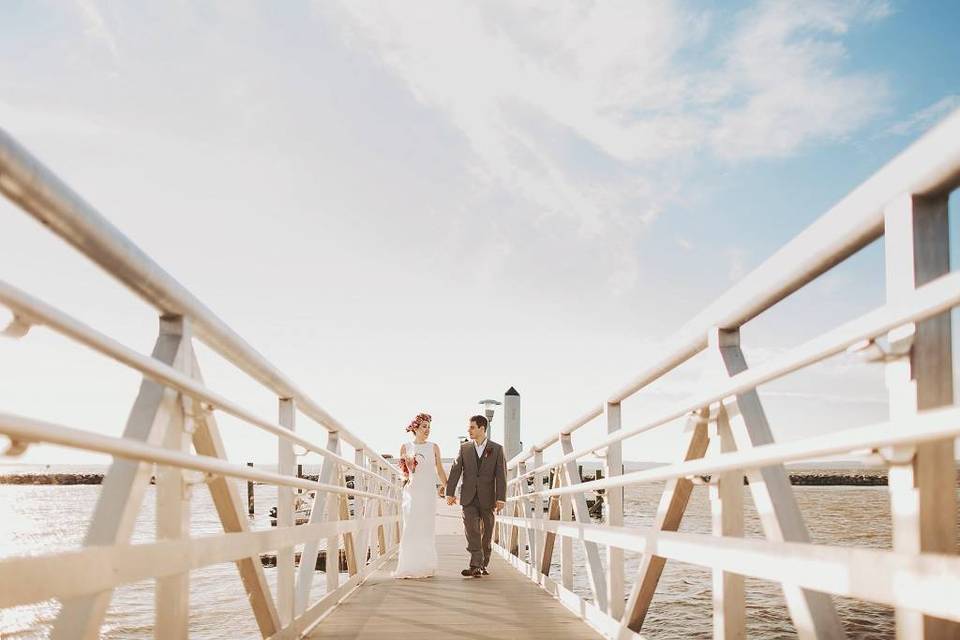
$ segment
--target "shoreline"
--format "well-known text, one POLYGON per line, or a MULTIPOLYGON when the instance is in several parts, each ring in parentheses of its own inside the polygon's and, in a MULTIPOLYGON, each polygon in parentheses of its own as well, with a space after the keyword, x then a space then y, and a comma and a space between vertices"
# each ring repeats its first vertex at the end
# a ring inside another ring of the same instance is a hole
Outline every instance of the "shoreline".
MULTIPOLYGON (((844 472, 806 471, 790 473, 791 485, 798 486, 887 486, 888 480, 886 472, 844 472)), ((102 485, 104 474, 100 473, 16 473, 0 475, 0 485, 102 485)), ((303 478, 316 480, 316 476, 305 474, 303 478)))

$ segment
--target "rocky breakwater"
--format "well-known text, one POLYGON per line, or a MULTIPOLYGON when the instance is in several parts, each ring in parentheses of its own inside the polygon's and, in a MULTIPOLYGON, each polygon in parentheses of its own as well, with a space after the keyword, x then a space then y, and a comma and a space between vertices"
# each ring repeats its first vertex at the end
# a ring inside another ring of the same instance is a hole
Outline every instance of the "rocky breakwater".
POLYGON ((0 476, 0 484, 33 485, 101 485, 104 475, 99 473, 26 473, 24 474, 10 474, 0 476))
POLYGON ((803 472, 803 473, 790 473, 790 484, 795 485, 826 486, 848 485, 853 486, 885 486, 889 483, 886 473, 855 473, 803 472))

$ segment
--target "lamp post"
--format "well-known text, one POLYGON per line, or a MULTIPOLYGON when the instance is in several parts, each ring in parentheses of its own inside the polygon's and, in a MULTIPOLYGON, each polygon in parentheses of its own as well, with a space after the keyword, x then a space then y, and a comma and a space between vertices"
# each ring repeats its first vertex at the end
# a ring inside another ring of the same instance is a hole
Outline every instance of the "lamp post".
POLYGON ((496 406, 500 406, 502 403, 496 400, 490 399, 480 400, 479 404, 484 407, 484 414, 488 421, 487 436, 489 439, 491 436, 492 425, 495 409, 496 406))

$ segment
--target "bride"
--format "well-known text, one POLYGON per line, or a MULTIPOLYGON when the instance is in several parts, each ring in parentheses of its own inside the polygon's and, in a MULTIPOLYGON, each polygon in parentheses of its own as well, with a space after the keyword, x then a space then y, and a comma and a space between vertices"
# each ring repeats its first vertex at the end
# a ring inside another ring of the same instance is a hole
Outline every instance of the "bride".
POLYGON ((442 488, 438 488, 438 478, 442 486, 446 486, 447 476, 442 466, 439 447, 428 441, 431 424, 431 415, 422 413, 415 417, 406 430, 414 435, 413 442, 400 446, 400 466, 406 477, 406 482, 402 491, 402 518, 403 527, 400 541, 397 567, 392 575, 396 578, 416 578, 429 577, 436 574, 438 564, 435 543, 436 500, 443 495, 442 488))

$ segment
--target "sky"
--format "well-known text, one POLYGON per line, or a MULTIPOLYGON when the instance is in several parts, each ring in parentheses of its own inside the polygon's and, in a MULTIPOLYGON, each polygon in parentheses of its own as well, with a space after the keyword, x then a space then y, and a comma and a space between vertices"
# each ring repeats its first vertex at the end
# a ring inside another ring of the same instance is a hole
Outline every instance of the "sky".
MULTIPOLYGON (((882 1, 418 2, 13 2, 0 4, 0 124, 325 408, 380 452, 397 452, 409 419, 422 410, 434 415, 434 439, 449 456, 481 398, 498 398, 512 385, 521 392, 525 446, 555 432, 638 374, 672 333, 947 114, 960 107, 959 3, 882 1)), ((40 327, 21 340, 0 340, 3 410, 119 436, 140 380, 131 372, 40 327)), ((156 335, 156 312, 5 199, 0 204, 0 277, 147 354, 156 335)), ((886 419, 887 410, 882 368, 841 356, 760 389, 776 437, 785 441, 886 419)), ((742 329, 748 361, 755 364, 883 303, 883 250, 879 241, 742 329)), ((626 427, 690 394, 720 372, 711 354, 703 354, 623 404, 626 427)), ((201 367, 210 387, 274 419, 277 399, 199 344, 201 367)), ((275 461, 275 441, 235 419, 220 419, 231 460, 275 461)), ((676 424, 626 443, 628 460, 675 460, 683 438, 676 424)), ((34 445, 19 463, 103 462, 105 457, 34 445)), ((300 415, 297 430, 322 444, 324 430, 300 415)), ((604 427, 599 420, 573 438, 582 444, 604 427)))

